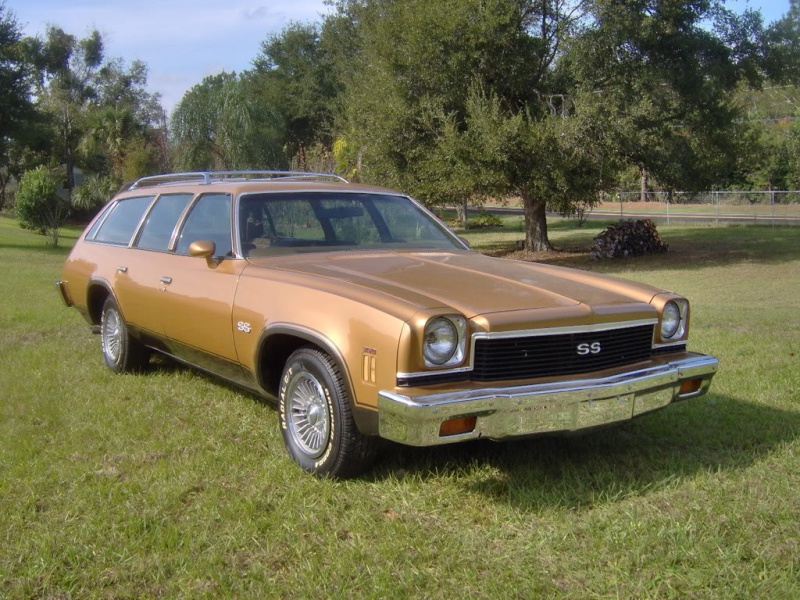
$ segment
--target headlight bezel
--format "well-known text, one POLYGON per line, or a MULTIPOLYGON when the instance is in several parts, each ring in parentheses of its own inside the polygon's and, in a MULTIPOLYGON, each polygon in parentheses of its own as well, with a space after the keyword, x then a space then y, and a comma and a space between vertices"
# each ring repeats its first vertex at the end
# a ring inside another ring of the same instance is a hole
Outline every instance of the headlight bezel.
POLYGON ((659 333, 660 339, 664 342, 670 342, 682 339, 687 334, 688 314, 688 301, 680 298, 675 298, 667 301, 662 308, 659 321, 659 333))
POLYGON ((425 367, 437 369, 451 367, 462 364, 466 355, 466 320, 462 315, 436 315, 427 320, 422 332, 422 356, 425 367), (446 343, 446 339, 441 335, 449 333, 452 342, 446 350, 432 348, 434 343, 439 344, 446 343))

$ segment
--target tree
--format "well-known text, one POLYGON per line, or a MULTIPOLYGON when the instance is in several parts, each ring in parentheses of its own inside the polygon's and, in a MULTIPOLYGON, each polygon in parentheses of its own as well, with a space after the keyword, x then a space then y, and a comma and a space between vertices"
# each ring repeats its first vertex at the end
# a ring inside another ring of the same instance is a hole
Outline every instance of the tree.
POLYGON ((785 148, 782 154, 785 161, 785 167, 786 185, 787 189, 796 190, 800 190, 800 120, 795 120, 791 128, 785 148))
POLYGON ((790 9, 783 17, 769 26, 766 33, 765 70, 770 79, 777 83, 800 83, 800 0, 790 0, 790 9))
POLYGON ((759 13, 750 11, 736 16, 717 2, 687 2, 676 0, 644 0, 622 3, 609 0, 597 0, 591 6, 592 25, 574 40, 565 61, 576 88, 582 91, 585 98, 595 95, 601 101, 581 106, 611 123, 621 162, 633 165, 669 190, 701 191, 742 179, 741 158, 750 135, 734 98, 735 87, 743 80, 755 86, 761 83, 762 46, 763 30, 759 13))
POLYGON ((15 204, 15 210, 21 227, 35 231, 46 237, 47 241, 54 246, 58 246, 60 229, 69 215, 70 205, 68 201, 57 194, 58 180, 46 167, 40 166, 34 170, 26 172, 21 178, 15 204))
POLYGON ((155 171, 166 170, 168 160, 166 142, 166 116, 157 96, 146 91, 147 69, 143 62, 134 61, 129 69, 121 59, 114 59, 104 63, 95 76, 96 97, 87 110, 87 131, 82 143, 85 161, 88 166, 94 158, 94 170, 110 174, 117 183, 137 178, 155 171))
POLYGON ((738 15, 724 8, 724 2, 709 0, 444 0, 435 4, 419 0, 341 0, 327 30, 335 33, 352 68, 343 74, 342 114, 336 133, 363 154, 363 177, 408 189, 427 203, 460 201, 481 195, 519 194, 526 208, 526 247, 530 250, 548 249, 546 208, 568 213, 572 204, 590 205, 615 184, 623 167, 632 166, 669 189, 703 190, 743 179, 744 148, 754 139, 733 99, 733 90, 741 80, 757 87, 768 70, 769 48, 760 13, 750 10, 738 15))
POLYGON ((102 63, 104 49, 102 37, 96 30, 80 40, 54 26, 49 26, 45 41, 35 40, 35 49, 40 75, 38 95, 40 108, 46 112, 55 131, 53 146, 58 161, 64 169, 63 187, 71 191, 74 186, 74 170, 78 162, 79 147, 87 128, 87 109, 96 92, 93 83, 93 78, 102 63))
POLYGON ((261 149, 255 134, 253 106, 246 93, 242 80, 234 73, 222 73, 207 78, 187 92, 178 104, 172 115, 172 131, 176 146, 176 161, 180 169, 194 170, 201 169, 220 169, 224 170, 250 168, 260 165, 261 149))
POLYGON ((501 98, 476 88, 470 91, 467 103, 467 117, 462 127, 453 119, 446 128, 442 148, 447 148, 443 159, 455 164, 462 189, 475 191, 480 194, 497 193, 517 194, 522 198, 525 216, 525 248, 534 252, 550 249, 547 232, 546 209, 570 214, 575 206, 590 207, 598 201, 598 191, 612 185, 617 168, 615 155, 603 123, 581 113, 569 118, 555 113, 536 118, 528 112, 504 110, 501 98))
POLYGON ((8 11, 4 3, 0 3, 0 210, 5 204, 5 192, 7 181, 13 173, 10 154, 15 141, 24 137, 26 128, 33 122, 36 116, 31 97, 31 64, 27 59, 19 25, 12 13, 8 11))
POLYGON ((273 131, 277 122, 282 139, 280 145, 286 148, 287 158, 298 155, 303 163, 305 151, 318 142, 328 147, 333 143, 332 128, 338 89, 331 53, 324 45, 319 27, 314 24, 291 23, 279 33, 270 35, 261 45, 261 52, 254 61, 254 70, 248 75, 253 100, 263 109, 258 113, 269 117, 262 125, 273 131))
POLYGON ((92 30, 87 37, 79 39, 52 25, 47 31, 45 39, 28 38, 28 46, 38 68, 37 94, 39 107, 46 116, 53 130, 51 150, 54 162, 64 169, 64 187, 70 191, 75 187, 74 174, 76 167, 104 175, 112 175, 119 181, 124 174, 127 154, 136 148, 149 148, 155 162, 166 165, 165 140, 166 118, 157 96, 146 91, 147 69, 143 63, 136 61, 128 68, 121 59, 105 60, 103 36, 92 30))
POLYGON ((87 176, 84 180, 74 191, 72 201, 74 208, 81 212, 90 214, 101 206, 110 199, 119 188, 114 178, 92 174, 87 176))
POLYGON ((364 178, 388 183, 408 190, 427 203, 462 202, 469 198, 514 193, 524 196, 526 211, 526 242, 530 250, 548 249, 544 206, 573 185, 567 181, 570 168, 561 164, 558 175, 540 162, 553 156, 580 155, 579 148, 566 149, 560 141, 561 115, 554 98, 565 98, 554 64, 563 51, 564 41, 580 21, 586 2, 506 0, 446 0, 442 2, 376 0, 364 2, 340 1, 338 21, 347 20, 356 49, 349 49, 348 56, 356 62, 346 78, 343 98, 344 114, 339 126, 350 145, 357 144, 363 153, 364 178))
MULTIPOLYGON (((129 140, 138 138, 141 133, 134 120, 132 112, 128 107, 107 106, 87 111, 86 131, 81 148, 87 156, 96 156, 99 161, 107 161, 111 164, 106 167, 117 178, 121 181, 129 140)), ((103 166, 97 165, 97 170, 102 170, 103 166)))
MULTIPOLYGON (((760 157, 757 164, 763 165, 759 173, 766 182, 770 189, 800 189, 800 101, 798 97, 798 88, 781 89, 777 99, 782 107, 775 127, 761 134, 766 138, 766 142, 762 147, 773 150, 760 157), (793 110, 793 121, 787 117, 787 106, 793 110)), ((767 72, 775 83, 800 85, 800 0, 790 0, 790 9, 781 19, 770 26, 767 33, 769 45, 769 51, 767 55, 767 72)))

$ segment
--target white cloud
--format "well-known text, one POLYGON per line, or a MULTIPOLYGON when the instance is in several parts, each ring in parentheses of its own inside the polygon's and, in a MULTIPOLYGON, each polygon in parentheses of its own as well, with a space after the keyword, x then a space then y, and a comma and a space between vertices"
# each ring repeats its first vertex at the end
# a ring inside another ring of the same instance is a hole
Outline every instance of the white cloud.
POLYGON ((26 35, 44 35, 48 25, 54 25, 80 38, 96 28, 105 38, 107 58, 122 58, 129 64, 134 60, 141 60, 148 65, 148 81, 151 91, 160 93, 165 107, 169 113, 187 90, 207 76, 224 71, 242 71, 250 68, 268 34, 280 30, 290 21, 318 21, 322 13, 329 12, 323 0, 232 0, 225 2, 213 0, 73 0, 6 0, 6 7, 15 14, 26 35))

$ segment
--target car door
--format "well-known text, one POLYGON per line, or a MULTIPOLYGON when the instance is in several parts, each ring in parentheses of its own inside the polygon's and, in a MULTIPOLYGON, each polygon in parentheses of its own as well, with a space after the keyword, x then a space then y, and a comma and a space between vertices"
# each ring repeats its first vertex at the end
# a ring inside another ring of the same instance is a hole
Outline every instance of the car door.
MULTIPOLYGON (((155 195, 145 195, 124 199, 117 202, 86 236, 87 242, 101 244, 103 248, 102 253, 108 268, 95 274, 112 287, 119 308, 128 326, 144 335, 160 337, 164 334, 158 311, 153 308, 158 298, 158 283, 153 273, 154 266, 152 258, 135 250, 131 247, 134 235, 140 227, 140 223, 153 213, 155 195)), ((177 218, 171 223, 174 229, 177 218)), ((167 251, 168 241, 163 248, 167 251)))
POLYGON ((161 314, 163 309, 163 283, 160 276, 165 264, 171 255, 170 248, 177 224, 193 197, 191 193, 159 195, 151 205, 144 217, 136 235, 117 268, 114 286, 121 309, 130 326, 140 331, 141 335, 148 336, 147 343, 153 343, 152 337, 162 341, 166 336, 161 314))
POLYGON ((245 267, 246 261, 233 255, 231 222, 232 203, 230 194, 208 193, 199 196, 190 208, 175 242, 175 250, 162 265, 159 281, 162 285, 161 319, 174 353, 188 362, 237 380, 238 361, 234 343, 232 319, 232 307, 239 276, 245 267), (212 241, 216 247, 213 257, 191 256, 189 250, 191 243, 199 240, 212 241))

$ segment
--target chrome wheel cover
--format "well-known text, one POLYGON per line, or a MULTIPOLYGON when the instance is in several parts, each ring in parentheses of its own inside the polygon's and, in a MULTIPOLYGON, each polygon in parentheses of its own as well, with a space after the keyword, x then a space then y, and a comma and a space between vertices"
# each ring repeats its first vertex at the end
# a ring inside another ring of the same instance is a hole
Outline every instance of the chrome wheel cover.
POLYGON ((104 353, 115 365, 119 362, 122 340, 121 323, 119 313, 115 310, 107 310, 104 315, 102 326, 102 344, 104 353))
POLYGON ((327 400, 322 386, 314 376, 307 372, 300 372, 293 376, 286 389, 286 404, 288 429, 293 441, 302 452, 311 458, 316 458, 323 454, 327 446, 330 431, 331 417, 327 400))

